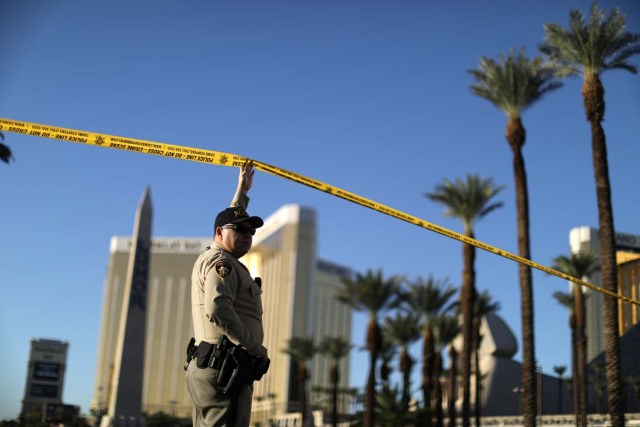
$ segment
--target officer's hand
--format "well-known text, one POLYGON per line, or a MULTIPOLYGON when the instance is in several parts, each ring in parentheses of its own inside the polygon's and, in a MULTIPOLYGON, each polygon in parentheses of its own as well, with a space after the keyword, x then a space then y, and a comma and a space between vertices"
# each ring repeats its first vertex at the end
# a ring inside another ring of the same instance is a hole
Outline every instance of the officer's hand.
POLYGON ((247 193, 252 186, 253 176, 255 171, 254 170, 253 160, 249 160, 244 163, 240 168, 239 176, 238 181, 238 185, 242 192, 247 193))

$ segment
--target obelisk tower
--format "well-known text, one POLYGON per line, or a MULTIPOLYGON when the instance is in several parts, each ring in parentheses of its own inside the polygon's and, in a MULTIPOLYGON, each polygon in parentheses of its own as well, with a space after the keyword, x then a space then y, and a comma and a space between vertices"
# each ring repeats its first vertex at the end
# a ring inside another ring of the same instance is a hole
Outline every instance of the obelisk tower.
POLYGON ((115 355, 111 393, 107 415, 102 418, 100 427, 115 426, 144 426, 144 420, 142 410, 142 389, 143 385, 147 290, 151 243, 152 217, 152 208, 149 188, 146 187, 137 210, 133 233, 124 292, 123 304, 115 355))

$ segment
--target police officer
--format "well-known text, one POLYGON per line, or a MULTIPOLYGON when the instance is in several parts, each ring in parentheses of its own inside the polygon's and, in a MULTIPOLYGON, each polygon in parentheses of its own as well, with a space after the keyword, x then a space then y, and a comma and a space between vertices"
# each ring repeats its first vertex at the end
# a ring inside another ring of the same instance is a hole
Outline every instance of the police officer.
MULTIPOLYGON (((249 216, 246 211, 249 200, 247 193, 251 189, 254 174, 253 161, 245 163, 240 169, 237 189, 230 207, 220 212, 215 220, 214 243, 202 253, 194 264, 191 289, 192 314, 196 346, 217 344, 225 334, 233 343, 242 347, 252 356, 267 358, 267 349, 262 345, 264 334, 263 330, 260 279, 254 280, 245 266, 238 260, 250 250, 254 233, 264 222, 258 216, 249 216)), ((229 426, 240 427, 249 426, 252 396, 252 385, 248 383, 242 387, 236 396, 227 396, 215 385, 220 371, 206 367, 199 368, 194 359, 188 364, 186 376, 186 387, 193 403, 193 427, 229 426)))

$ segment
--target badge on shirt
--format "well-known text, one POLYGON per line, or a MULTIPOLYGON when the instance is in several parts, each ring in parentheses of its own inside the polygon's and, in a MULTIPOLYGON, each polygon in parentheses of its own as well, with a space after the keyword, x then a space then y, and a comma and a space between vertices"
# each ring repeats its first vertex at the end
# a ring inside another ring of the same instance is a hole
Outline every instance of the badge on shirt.
POLYGON ((229 276, 232 270, 232 267, 230 263, 226 261, 221 261, 215 264, 215 270, 217 274, 218 274, 220 278, 224 279, 229 276))

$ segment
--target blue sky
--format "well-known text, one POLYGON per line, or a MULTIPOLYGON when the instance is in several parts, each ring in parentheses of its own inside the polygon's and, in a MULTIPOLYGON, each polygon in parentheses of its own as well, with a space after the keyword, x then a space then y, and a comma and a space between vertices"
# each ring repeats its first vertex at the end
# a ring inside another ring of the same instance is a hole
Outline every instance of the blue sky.
MULTIPOLYGON (((508 251, 517 253, 512 156, 504 138, 506 117, 499 109, 471 94, 469 69, 476 68, 482 55, 493 57, 524 46, 533 57, 547 21, 567 25, 571 7, 588 12, 589 2, 580 0, 521 2, 503 0, 447 2, 406 1, 230 1, 48 2, 4 1, 0 7, 0 117, 240 154, 320 180, 459 232, 460 222, 443 216, 443 209, 423 196, 442 181, 476 173, 506 187, 499 197, 505 206, 476 224, 476 238, 508 251)), ((146 184, 152 188, 155 236, 210 236, 213 216, 228 201, 238 173, 234 169, 142 155, 7 133, 5 137, 17 160, 9 166, 0 164, 2 242, 0 246, 0 340, 3 344, 0 372, 0 419, 16 417, 23 396, 30 339, 36 337, 70 342, 64 400, 88 412, 93 383, 103 282, 111 236, 131 234, 135 209, 146 184)), ((522 115, 528 136, 524 152, 529 182, 532 260, 548 266, 556 255, 567 254, 569 229, 579 226, 598 226, 589 132, 580 95, 581 80, 575 77, 522 115)), ((252 193, 251 213, 267 216, 286 203, 298 203, 317 210, 319 256, 363 272, 370 268, 413 277, 432 275, 461 283, 461 243, 292 182, 258 172, 252 193)), ((603 74, 607 107, 605 120, 616 230, 640 235, 637 170, 640 159, 640 77, 621 70, 603 74)), ((553 291, 568 289, 565 281, 535 270, 534 277, 536 356, 544 372, 553 373, 553 365, 569 365, 568 314, 552 298, 553 291)), ((502 306, 501 314, 520 340, 519 289, 516 263, 479 250, 476 265, 478 290, 488 290, 502 306)), ((618 3, 627 14, 629 31, 640 32, 640 4, 632 0, 599 2, 607 10, 618 3)), ((364 385, 367 360, 363 352, 353 352, 352 386, 364 385)), ((353 339, 359 346, 364 338, 364 317, 357 315, 353 339)))

